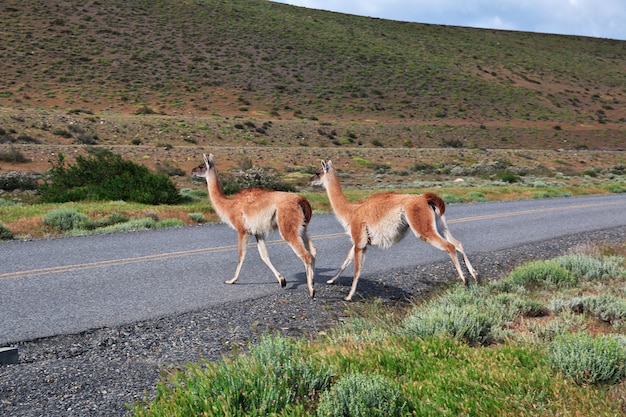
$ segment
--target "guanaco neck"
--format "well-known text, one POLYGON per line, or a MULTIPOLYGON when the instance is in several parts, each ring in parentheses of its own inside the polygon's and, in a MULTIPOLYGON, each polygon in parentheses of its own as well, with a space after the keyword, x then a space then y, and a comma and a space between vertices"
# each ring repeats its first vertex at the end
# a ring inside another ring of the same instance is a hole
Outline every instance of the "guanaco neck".
POLYGON ((353 212, 355 207, 358 204, 350 202, 345 196, 338 179, 334 171, 330 170, 325 174, 326 176, 325 186, 331 206, 337 217, 343 219, 348 220, 353 212))
POLYGON ((216 169, 214 168, 209 168, 206 178, 207 185, 209 197, 217 214, 224 220, 224 216, 227 212, 228 199, 222 190, 219 181, 216 169))

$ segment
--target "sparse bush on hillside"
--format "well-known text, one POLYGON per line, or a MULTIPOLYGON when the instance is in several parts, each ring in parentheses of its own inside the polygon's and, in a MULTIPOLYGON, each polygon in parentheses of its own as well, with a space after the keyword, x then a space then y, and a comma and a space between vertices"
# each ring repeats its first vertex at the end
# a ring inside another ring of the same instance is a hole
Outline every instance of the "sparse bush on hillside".
POLYGON ((20 151, 11 146, 8 151, 4 151, 0 152, 0 161, 8 162, 13 163, 24 163, 29 162, 29 159, 24 156, 20 151))
POLYGON ((147 167, 125 160, 120 156, 107 151, 97 151, 91 150, 87 157, 77 156, 75 165, 65 165, 64 157, 60 157, 49 172, 49 176, 39 190, 42 202, 60 202, 89 200, 93 201, 104 200, 116 200, 133 201, 146 204, 172 204, 180 201, 180 196, 175 186, 166 175, 152 173, 147 167))
POLYGON ((223 192, 228 195, 234 194, 246 189, 251 189, 255 188, 278 191, 283 191, 292 192, 296 191, 295 186, 282 181, 280 177, 260 167, 254 167, 234 174, 221 176, 220 181, 223 192))
POLYGON ((165 161, 166 162, 159 162, 156 164, 155 171, 159 174, 164 174, 168 176, 185 176, 186 172, 179 167, 172 166, 169 162, 165 161))
POLYGON ((77 143, 85 145, 94 145, 98 143, 98 136, 92 133, 86 131, 80 127, 75 125, 70 125, 69 130, 74 137, 77 143))

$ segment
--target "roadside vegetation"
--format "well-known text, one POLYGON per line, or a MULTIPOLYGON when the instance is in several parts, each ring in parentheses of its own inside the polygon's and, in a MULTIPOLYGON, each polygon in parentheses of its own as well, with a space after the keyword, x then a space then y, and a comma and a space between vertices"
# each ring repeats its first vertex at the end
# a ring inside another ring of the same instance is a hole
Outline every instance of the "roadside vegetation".
POLYGON ((452 286, 401 311, 387 307, 375 300, 353 306, 350 318, 333 329, 308 339, 288 339, 279 335, 267 335, 245 353, 234 352, 217 362, 196 363, 167 372, 158 385, 155 397, 133 405, 133 416, 178 416, 195 415, 218 416, 316 416, 485 415, 522 416, 588 415, 621 415, 626 403, 626 243, 619 246, 584 245, 561 257, 524 264, 499 280, 468 288, 452 286))
MULTIPOLYGON (((220 221, 209 201, 204 180, 188 177, 184 171, 167 167, 157 167, 156 172, 105 150, 90 149, 85 157, 79 156, 70 164, 61 153, 51 169, 42 174, 11 171, 0 174, 0 240, 104 233, 199 224, 220 221)), ((607 168, 566 174, 560 173, 533 172, 506 164, 485 164, 480 162, 465 166, 457 164, 417 164, 404 170, 392 170, 388 165, 372 163, 359 157, 354 163, 365 165, 364 174, 359 175, 350 170, 339 170, 346 187, 344 191, 350 200, 362 199, 376 192, 389 191, 416 193, 435 191, 449 204, 456 203, 563 197, 626 192, 626 169, 622 163, 607 168), (371 178, 369 183, 362 184, 365 177, 371 178)), ((221 184, 225 194, 233 194, 247 188, 259 188, 295 192, 305 195, 316 212, 330 212, 331 208, 325 191, 307 186, 309 179, 316 167, 287 167, 282 175, 273 169, 256 166, 247 158, 241 158, 233 169, 221 172, 221 184)))

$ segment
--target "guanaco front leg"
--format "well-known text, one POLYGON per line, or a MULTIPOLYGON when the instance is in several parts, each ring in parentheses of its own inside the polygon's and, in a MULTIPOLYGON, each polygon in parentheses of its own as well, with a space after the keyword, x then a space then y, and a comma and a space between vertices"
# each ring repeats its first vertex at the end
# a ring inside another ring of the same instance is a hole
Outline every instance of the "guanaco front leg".
POLYGON ((229 280, 223 281, 227 284, 234 284, 237 280, 239 276, 242 266, 243 262, 245 258, 247 249, 247 245, 250 235, 250 234, 243 232, 238 232, 238 253, 239 257, 235 273, 233 278, 229 280))
POLYGON ((344 299, 346 301, 351 301, 352 298, 356 290, 357 285, 360 275, 367 247, 359 248, 355 244, 354 249, 354 275, 352 283, 351 288, 348 294, 344 299))

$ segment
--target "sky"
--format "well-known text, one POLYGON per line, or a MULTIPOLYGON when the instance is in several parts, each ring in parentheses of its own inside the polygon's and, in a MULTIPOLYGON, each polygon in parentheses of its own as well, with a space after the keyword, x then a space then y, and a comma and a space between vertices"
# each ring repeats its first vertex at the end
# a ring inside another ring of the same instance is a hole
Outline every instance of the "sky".
POLYGON ((626 0, 273 0, 278 2, 292 5, 357 15, 401 21, 481 28, 522 31, 626 40, 626 0))

